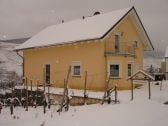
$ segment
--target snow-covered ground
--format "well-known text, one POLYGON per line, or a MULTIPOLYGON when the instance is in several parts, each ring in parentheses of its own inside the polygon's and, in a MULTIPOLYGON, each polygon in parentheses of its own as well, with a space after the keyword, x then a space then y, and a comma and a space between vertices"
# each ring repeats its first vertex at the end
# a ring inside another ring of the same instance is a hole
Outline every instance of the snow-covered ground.
POLYGON ((10 115, 10 111, 8 107, 2 109, 2 113, 0 115, 0 126, 56 126, 54 125, 63 126, 67 126, 65 125, 72 126, 113 126, 111 125, 120 126, 168 126, 168 105, 162 104, 168 100, 168 81, 164 81, 162 90, 160 92, 160 86, 153 83, 151 85, 151 100, 148 99, 148 87, 146 83, 139 89, 134 89, 134 100, 130 102, 130 98, 131 94, 130 91, 119 91, 118 96, 121 104, 103 104, 105 105, 98 104, 92 105, 76 106, 74 107, 70 106, 70 110, 68 112, 56 113, 56 108, 54 105, 49 111, 47 108, 47 113, 43 114, 43 107, 34 108, 30 107, 28 113, 24 108, 20 107, 16 107, 14 110, 14 115, 12 116, 10 115))

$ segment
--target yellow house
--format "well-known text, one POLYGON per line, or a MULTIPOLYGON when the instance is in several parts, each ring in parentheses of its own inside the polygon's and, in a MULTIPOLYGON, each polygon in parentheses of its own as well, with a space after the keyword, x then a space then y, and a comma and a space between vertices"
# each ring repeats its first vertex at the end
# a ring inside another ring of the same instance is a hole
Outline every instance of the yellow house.
POLYGON ((16 47, 16 51, 23 52, 23 64, 24 76, 28 78, 28 80, 32 79, 35 86, 38 79, 42 83, 51 83, 55 87, 64 87, 64 80, 67 75, 69 66, 71 66, 71 72, 68 84, 70 88, 80 89, 84 88, 85 78, 85 71, 87 71, 87 89, 94 90, 104 90, 106 81, 109 76, 110 78, 110 87, 114 86, 114 84, 118 84, 118 88, 127 89, 130 87, 130 81, 127 81, 128 77, 138 70, 143 69, 143 52, 147 50, 154 50, 153 46, 141 21, 134 7, 118 10, 103 14, 99 14, 89 17, 55 25, 48 27, 21 45, 16 47))

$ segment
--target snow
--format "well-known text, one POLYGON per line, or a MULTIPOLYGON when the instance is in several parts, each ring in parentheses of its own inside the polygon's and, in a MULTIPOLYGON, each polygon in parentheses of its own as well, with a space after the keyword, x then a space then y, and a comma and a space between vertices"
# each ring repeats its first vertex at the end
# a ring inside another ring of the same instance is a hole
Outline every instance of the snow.
POLYGON ((151 89, 152 97, 150 101, 148 98, 148 90, 146 82, 140 89, 134 89, 134 100, 130 101, 131 96, 130 91, 119 91, 118 96, 121 104, 102 104, 104 105, 98 104, 93 105, 75 106, 70 106, 69 111, 60 113, 60 114, 56 112, 58 106, 52 106, 50 110, 47 109, 47 113, 43 115, 43 108, 41 107, 34 108, 30 107, 28 113, 23 107, 16 107, 14 110, 14 114, 12 117, 10 114, 9 107, 2 109, 2 113, 0 115, 0 126, 23 126, 21 125, 28 126, 43 126, 56 126, 54 125, 64 126, 68 125, 69 126, 112 126, 110 125, 122 126, 167 126, 168 122, 167 118, 168 116, 168 106, 163 104, 164 102, 168 101, 168 81, 164 81, 162 89, 160 92, 160 86, 153 83, 151 85, 151 89))
MULTIPOLYGON (((95 98, 102 99, 102 98, 104 94, 103 92, 96 91, 92 91, 88 90, 90 91, 86 91, 87 95, 91 98, 95 98)), ((70 97, 76 95, 74 96, 78 96, 83 97, 84 95, 84 90, 72 89, 69 88, 68 91, 70 93, 68 93, 70 97)), ((63 94, 64 90, 64 88, 58 88, 50 87, 50 93, 53 94, 63 94)), ((15 86, 15 89, 24 89, 24 86, 15 86)), ((32 91, 36 91, 37 87, 33 87, 32 86, 32 91)), ((43 90, 43 87, 38 87, 38 89, 43 90)), ((29 86, 28 85, 28 90, 31 90, 31 87, 29 86)), ((48 88, 47 86, 46 89, 48 88)))
POLYGON ((0 89, 0 94, 5 95, 7 93, 11 93, 12 91, 8 89, 2 90, 4 89, 0 89))
POLYGON ((45 29, 27 41, 21 45, 15 48, 17 50, 29 48, 46 46, 53 45, 69 43, 85 40, 96 39, 100 38, 117 23, 131 8, 132 7, 124 9, 113 11, 108 13, 97 15, 90 17, 85 18, 84 20, 82 19, 80 19, 72 21, 65 23, 59 24, 52 26, 50 26, 45 29))
POLYGON ((23 74, 22 73, 22 60, 13 50, 17 45, 18 47, 18 44, 10 43, 0 42, 0 69, 2 73, 2 71, 5 72, 9 72, 14 71, 19 75, 23 74))
POLYGON ((146 73, 142 70, 140 70, 138 71, 128 78, 128 80, 134 77, 138 74, 143 74, 143 76, 145 76, 154 81, 155 80, 154 77, 153 77, 150 75, 146 73))
POLYGON ((168 46, 167 46, 165 54, 165 58, 168 58, 168 46))

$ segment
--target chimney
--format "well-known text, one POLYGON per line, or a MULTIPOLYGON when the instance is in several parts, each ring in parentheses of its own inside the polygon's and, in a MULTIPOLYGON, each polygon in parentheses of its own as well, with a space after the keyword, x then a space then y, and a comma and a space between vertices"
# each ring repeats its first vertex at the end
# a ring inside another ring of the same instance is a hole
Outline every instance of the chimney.
POLYGON ((98 11, 96 11, 93 15, 93 16, 98 15, 101 13, 98 11))

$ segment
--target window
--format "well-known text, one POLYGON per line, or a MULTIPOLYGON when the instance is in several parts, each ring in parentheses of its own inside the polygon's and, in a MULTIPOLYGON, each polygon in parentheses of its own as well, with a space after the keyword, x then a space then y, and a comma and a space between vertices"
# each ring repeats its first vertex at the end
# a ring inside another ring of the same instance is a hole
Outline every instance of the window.
POLYGON ((80 75, 80 66, 74 66, 74 74, 72 75, 80 75))
POLYGON ((110 62, 109 67, 109 71, 108 69, 110 76, 110 77, 115 78, 119 78, 120 76, 120 72, 121 68, 120 63, 116 62, 110 62))
POLYGON ((50 64, 46 64, 45 67, 45 80, 46 84, 50 84, 50 64))
POLYGON ((110 65, 110 76, 115 77, 119 77, 119 64, 114 64, 110 65))
POLYGON ((120 35, 116 34, 115 37, 115 52, 119 52, 120 50, 120 35))
POLYGON ((134 48, 138 48, 138 41, 136 39, 134 42, 134 48))
POLYGON ((132 63, 128 63, 128 76, 131 76, 133 72, 133 68, 132 63))
POLYGON ((72 65, 72 70, 71 68, 72 72, 72 76, 80 76, 81 74, 81 67, 80 62, 73 62, 72 65))

